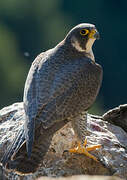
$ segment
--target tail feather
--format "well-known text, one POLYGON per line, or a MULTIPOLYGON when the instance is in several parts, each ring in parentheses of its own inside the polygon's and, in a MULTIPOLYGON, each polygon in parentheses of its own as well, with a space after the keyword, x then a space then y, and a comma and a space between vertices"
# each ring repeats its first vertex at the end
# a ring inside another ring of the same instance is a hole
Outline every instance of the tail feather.
POLYGON ((7 150, 3 156, 3 158, 1 159, 1 163, 3 166, 7 166, 5 165, 7 164, 10 159, 11 161, 11 159, 18 151, 22 145, 23 143, 24 145, 25 140, 25 136, 24 127, 22 127, 22 128, 18 133, 16 137, 13 141, 11 145, 9 146, 7 150))
POLYGON ((24 126, 25 132, 26 146, 26 147, 28 158, 32 157, 31 156, 33 143, 34 142, 34 138, 35 124, 34 119, 29 120, 31 121, 27 121, 27 125, 26 122, 24 126))
POLYGON ((68 121, 64 120, 66 121, 63 121, 57 122, 57 125, 55 124, 49 128, 48 129, 44 129, 42 126, 36 127, 34 141, 32 148, 32 151, 31 156, 29 159, 26 149, 26 145, 25 132, 24 127, 20 130, 16 138, 13 142, 12 144, 4 155, 2 160, 1 162, 4 167, 6 170, 15 172, 18 174, 22 175, 34 173, 43 163, 44 157, 48 150, 53 136, 56 131, 65 125, 68 121))

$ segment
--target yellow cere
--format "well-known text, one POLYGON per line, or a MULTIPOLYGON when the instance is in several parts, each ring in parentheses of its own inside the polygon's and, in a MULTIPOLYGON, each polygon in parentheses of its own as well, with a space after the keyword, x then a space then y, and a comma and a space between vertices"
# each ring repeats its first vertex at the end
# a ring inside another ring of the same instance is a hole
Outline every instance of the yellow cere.
POLYGON ((93 29, 89 34, 89 38, 95 38, 93 36, 96 32, 97 31, 93 29))
POLYGON ((82 29, 80 32, 80 34, 84 36, 88 34, 89 32, 89 30, 87 29, 82 29))

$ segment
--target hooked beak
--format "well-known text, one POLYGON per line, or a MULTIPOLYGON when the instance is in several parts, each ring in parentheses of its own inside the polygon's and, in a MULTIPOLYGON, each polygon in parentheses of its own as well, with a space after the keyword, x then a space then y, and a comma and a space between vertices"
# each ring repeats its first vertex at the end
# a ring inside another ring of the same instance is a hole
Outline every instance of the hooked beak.
POLYGON ((92 36, 96 39, 99 40, 100 39, 100 35, 99 32, 97 32, 92 36))
POLYGON ((90 30, 92 31, 90 32, 88 37, 94 39, 100 39, 100 37, 99 33, 96 29, 92 29, 94 30, 90 30))

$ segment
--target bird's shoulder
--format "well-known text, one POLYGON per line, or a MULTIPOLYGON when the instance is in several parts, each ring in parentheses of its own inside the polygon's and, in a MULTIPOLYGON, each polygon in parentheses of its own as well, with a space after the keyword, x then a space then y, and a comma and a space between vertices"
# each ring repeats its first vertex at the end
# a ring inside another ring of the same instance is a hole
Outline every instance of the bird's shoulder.
POLYGON ((36 66, 35 67, 39 65, 40 63, 43 64, 50 56, 53 52, 53 49, 49 49, 49 50, 42 52, 38 55, 37 56, 34 61, 33 60, 32 66, 36 66))
POLYGON ((95 61, 92 60, 86 57, 87 58, 84 58, 86 70, 87 68, 89 71, 93 71, 97 73, 97 72, 101 74, 103 73, 103 69, 102 66, 95 61))

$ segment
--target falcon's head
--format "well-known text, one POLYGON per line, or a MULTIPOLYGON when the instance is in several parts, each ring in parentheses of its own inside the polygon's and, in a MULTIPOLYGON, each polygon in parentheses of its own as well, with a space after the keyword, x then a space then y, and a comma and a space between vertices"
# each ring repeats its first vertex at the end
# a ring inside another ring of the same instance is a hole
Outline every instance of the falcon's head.
POLYGON ((89 53, 91 51, 92 47, 93 44, 96 39, 99 39, 99 33, 96 28, 95 25, 86 23, 81 23, 83 24, 80 24, 76 26, 67 34, 66 39, 70 44, 71 42, 71 44, 76 50, 80 52, 84 52, 89 53))

